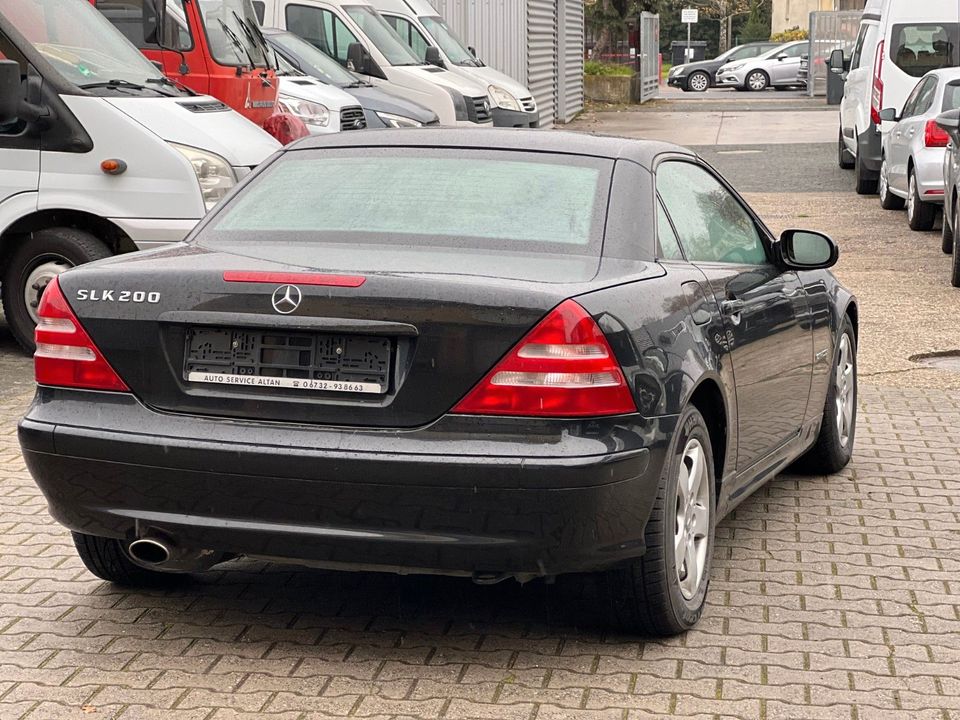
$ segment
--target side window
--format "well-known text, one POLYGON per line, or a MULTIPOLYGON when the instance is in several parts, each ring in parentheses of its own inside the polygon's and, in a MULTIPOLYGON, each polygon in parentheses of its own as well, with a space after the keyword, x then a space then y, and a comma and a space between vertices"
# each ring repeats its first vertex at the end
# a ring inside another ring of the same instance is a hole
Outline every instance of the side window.
POLYGON ((869 25, 863 24, 860 29, 852 55, 850 67, 851 70, 857 69, 860 65, 864 44, 869 27, 869 25))
POLYGON ((670 161, 660 165, 657 171, 656 187, 665 208, 674 222, 674 226, 688 260, 693 261, 761 265, 767 262, 766 251, 759 231, 751 216, 736 197, 716 178, 705 169, 691 162, 670 161))
POLYGON ((809 50, 809 43, 802 43, 786 49, 785 54, 790 58, 798 58, 805 54, 808 54, 809 50))
POLYGON ((325 17, 329 42, 333 50, 332 56, 345 65, 348 59, 349 45, 359 42, 358 38, 351 32, 339 17, 329 10, 323 11, 325 17))
POLYGON ((944 96, 942 110, 944 112, 952 110, 960 109, 960 82, 956 81, 951 81, 944 87, 944 96))
POLYGON ((663 259, 678 260, 684 259, 682 253, 678 239, 675 233, 662 203, 658 199, 657 204, 657 234, 660 246, 660 255, 663 259))
POLYGON ((410 46, 419 59, 425 59, 426 55, 426 50, 430 45, 417 28, 408 20, 399 16, 387 15, 383 15, 384 19, 391 25, 404 42, 410 46))
POLYGON ((934 76, 926 79, 924 88, 917 102, 916 112, 918 115, 926 113, 932 106, 935 98, 937 87, 937 80, 934 76))
POLYGON ((260 24, 263 25, 265 24, 265 2, 262 0, 253 0, 253 4, 254 10, 260 24))
MULTIPOLYGON (((122 0, 122 2, 96 2, 97 8, 127 39, 139 49, 160 49, 156 36, 157 15, 152 0, 122 0)), ((165 34, 168 43, 176 50, 188 51, 192 49, 193 43, 188 21, 183 5, 183 0, 166 0, 167 10, 167 18, 165 34)))
POLYGON ((901 118, 906 118, 911 117, 917 114, 917 106, 927 81, 925 80, 918 83, 911 92, 904 104, 901 114, 901 118))
POLYGON ((285 10, 285 20, 286 28, 329 55, 333 55, 332 38, 332 28, 328 35, 328 30, 324 15, 325 11, 318 8, 299 5, 288 5, 285 10))

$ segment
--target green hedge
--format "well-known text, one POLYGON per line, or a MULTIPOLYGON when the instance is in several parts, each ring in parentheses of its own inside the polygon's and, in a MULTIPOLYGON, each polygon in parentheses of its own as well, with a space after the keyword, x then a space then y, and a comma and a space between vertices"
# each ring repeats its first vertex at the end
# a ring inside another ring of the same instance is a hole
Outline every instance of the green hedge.
POLYGON ((608 64, 597 61, 588 61, 584 63, 584 75, 607 76, 631 76, 635 73, 632 67, 613 64, 608 64))

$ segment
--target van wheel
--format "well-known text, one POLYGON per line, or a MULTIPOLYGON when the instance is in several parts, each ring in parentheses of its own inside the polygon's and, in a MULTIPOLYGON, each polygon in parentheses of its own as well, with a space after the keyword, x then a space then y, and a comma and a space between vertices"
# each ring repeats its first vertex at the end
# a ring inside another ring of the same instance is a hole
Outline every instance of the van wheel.
POLYGON ((854 159, 854 168, 856 180, 856 184, 855 189, 857 194, 864 195, 869 195, 876 194, 878 189, 878 176, 865 168, 861 162, 860 153, 858 152, 854 159))
POLYGON ((150 570, 134 563, 127 555, 120 540, 72 532, 75 547, 82 562, 89 571, 100 579, 123 586, 134 587, 150 587, 175 582, 178 578, 177 574, 150 570))
POLYGON ((841 169, 853 169, 855 165, 855 162, 852 154, 846 147, 841 129, 839 130, 838 149, 838 164, 841 169))
POLYGON ((908 183, 907 215, 909 227, 915 231, 928 231, 932 229, 936 219, 937 207, 930 203, 923 202, 919 194, 919 189, 915 173, 911 170, 909 174, 908 183))
POLYGON ((34 333, 40 299, 44 290, 51 280, 62 272, 78 265, 111 256, 112 252, 103 242, 91 234, 74 228, 56 227, 34 232, 29 240, 20 244, 12 254, 2 280, 2 300, 5 317, 13 335, 20 345, 30 353, 35 349, 34 333))
POLYGON ((887 176, 888 168, 885 156, 882 160, 878 184, 878 190, 881 207, 886 210, 902 210, 904 206, 904 200, 890 191, 887 176))
POLYGON ((714 464, 709 432, 701 412, 691 405, 681 414, 669 454, 660 478, 657 497, 645 530, 646 554, 625 567, 608 571, 606 588, 615 626, 622 631, 647 636, 672 636, 692 628, 700 619, 706 599, 714 540, 716 497, 714 464))

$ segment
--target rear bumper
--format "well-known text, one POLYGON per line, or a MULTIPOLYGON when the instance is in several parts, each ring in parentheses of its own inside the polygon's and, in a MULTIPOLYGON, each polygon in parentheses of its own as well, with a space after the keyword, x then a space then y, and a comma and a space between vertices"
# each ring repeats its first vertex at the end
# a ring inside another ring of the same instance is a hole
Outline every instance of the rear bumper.
POLYGON ((863 167, 872 173, 879 173, 882 159, 882 136, 877 126, 871 123, 867 130, 857 137, 858 149, 858 156, 863 167))
POLYGON ((925 148, 918 151, 914 157, 914 163, 920 196, 924 202, 934 204, 942 204, 944 200, 944 182, 943 171, 945 148, 925 148))
POLYGON ((514 111, 505 109, 497 107, 492 110, 493 124, 496 127, 531 128, 539 128, 539 111, 530 112, 514 111))
POLYGON ((645 527, 656 493, 673 417, 644 421, 632 416, 599 422, 567 423, 549 432, 547 423, 531 423, 522 441, 508 439, 504 428, 519 421, 446 418, 423 430, 375 432, 220 420, 154 412, 129 395, 43 389, 18 429, 24 457, 56 520, 74 531, 128 540, 158 530, 182 546, 350 569, 372 568, 457 574, 484 573, 536 576, 602 569, 642 555, 645 527), (475 432, 488 422, 497 427, 482 433, 475 432))

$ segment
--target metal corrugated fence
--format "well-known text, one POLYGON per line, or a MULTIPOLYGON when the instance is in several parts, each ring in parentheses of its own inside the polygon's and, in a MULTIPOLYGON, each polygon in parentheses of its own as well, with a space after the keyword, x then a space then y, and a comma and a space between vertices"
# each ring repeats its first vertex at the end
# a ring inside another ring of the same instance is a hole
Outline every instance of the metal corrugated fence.
POLYGON ((554 121, 569 122, 583 108, 583 50, 584 24, 582 0, 431 0, 432 4, 461 38, 476 48, 480 57, 490 66, 507 74, 528 87, 536 99, 540 112, 542 126, 549 127, 554 121))

